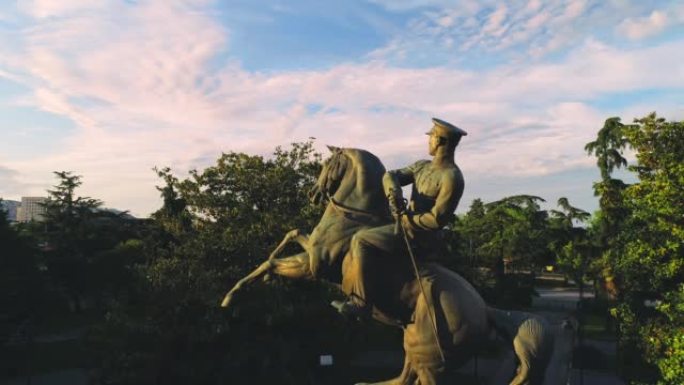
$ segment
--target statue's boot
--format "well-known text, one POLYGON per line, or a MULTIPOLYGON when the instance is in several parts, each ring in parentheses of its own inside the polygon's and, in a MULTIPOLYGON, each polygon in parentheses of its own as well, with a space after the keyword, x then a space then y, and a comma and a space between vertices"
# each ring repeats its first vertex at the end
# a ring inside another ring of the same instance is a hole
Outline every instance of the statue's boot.
POLYGON ((330 303, 338 312, 346 317, 355 318, 362 320, 366 320, 371 318, 372 313, 372 309, 370 306, 357 303, 358 302, 351 300, 343 301, 335 300, 330 303))

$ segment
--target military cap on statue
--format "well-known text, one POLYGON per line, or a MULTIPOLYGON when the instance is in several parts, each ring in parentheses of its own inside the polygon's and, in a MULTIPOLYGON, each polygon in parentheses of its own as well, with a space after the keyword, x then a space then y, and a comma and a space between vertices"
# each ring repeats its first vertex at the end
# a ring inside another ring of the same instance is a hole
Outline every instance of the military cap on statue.
POLYGON ((443 137, 447 139, 459 139, 463 136, 467 136, 467 132, 459 128, 452 124, 437 118, 432 118, 434 125, 430 131, 425 134, 430 135, 435 134, 438 136, 443 137))

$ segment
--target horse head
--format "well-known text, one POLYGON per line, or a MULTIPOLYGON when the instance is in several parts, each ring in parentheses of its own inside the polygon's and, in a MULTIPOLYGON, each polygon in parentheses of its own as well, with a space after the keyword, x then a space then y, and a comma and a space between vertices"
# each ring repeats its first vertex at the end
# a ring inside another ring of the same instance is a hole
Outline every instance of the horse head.
POLYGON ((366 211, 377 212, 385 210, 387 205, 382 186, 382 179, 385 169, 380 160, 374 155, 367 151, 353 148, 343 148, 328 146, 331 156, 324 161, 322 169, 316 182, 309 192, 309 197, 312 203, 316 204, 323 203, 332 199, 338 203, 366 211))
POLYGON ((322 169, 316 182, 309 192, 309 198, 313 204, 319 204, 323 203, 335 194, 346 171, 347 165, 347 159, 343 152, 343 149, 329 145, 328 147, 332 154, 330 157, 323 162, 322 169))

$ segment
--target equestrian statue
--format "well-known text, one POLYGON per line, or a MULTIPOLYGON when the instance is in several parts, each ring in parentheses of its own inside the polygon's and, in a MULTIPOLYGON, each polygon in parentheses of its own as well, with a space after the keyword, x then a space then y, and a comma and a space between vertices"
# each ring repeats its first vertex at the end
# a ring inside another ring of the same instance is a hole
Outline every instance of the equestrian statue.
POLYGON ((429 132, 428 151, 432 159, 419 161, 402 169, 387 171, 379 159, 369 152, 361 149, 328 147, 333 154, 323 163, 322 171, 308 195, 314 204, 327 203, 323 216, 317 226, 308 234, 298 229, 289 232, 264 263, 234 285, 224 298, 221 305, 228 308, 239 290, 259 278, 274 274, 294 279, 325 280, 339 285, 348 298, 344 301, 333 301, 332 305, 345 316, 363 319, 371 317, 383 323, 403 328, 404 367, 398 377, 377 384, 394 385, 427 385, 448 383, 449 373, 473 357, 491 330, 509 330, 511 339, 531 341, 515 352, 521 358, 514 384, 542 384, 528 375, 531 367, 547 366, 545 361, 537 359, 540 351, 546 358, 548 351, 537 348, 542 343, 545 349, 551 340, 543 324, 518 319, 511 321, 496 310, 487 306, 476 290, 462 277, 433 261, 448 253, 438 233, 451 221, 464 189, 463 175, 454 161, 455 149, 466 132, 447 122, 433 117, 433 127, 429 132), (289 242, 297 242, 304 251, 291 256, 280 257, 289 242), (402 187, 412 184, 411 201, 403 199, 402 187))

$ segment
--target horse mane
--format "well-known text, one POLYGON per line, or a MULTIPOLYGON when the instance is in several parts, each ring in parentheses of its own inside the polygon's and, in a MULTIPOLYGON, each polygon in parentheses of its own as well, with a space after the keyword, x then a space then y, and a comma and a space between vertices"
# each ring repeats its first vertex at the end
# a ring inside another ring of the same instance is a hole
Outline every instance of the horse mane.
POLYGON ((333 191, 335 186, 334 185, 340 182, 341 178, 342 178, 351 162, 351 160, 347 157, 342 149, 334 150, 332 156, 326 161, 328 166, 328 170, 325 181, 323 186, 326 191, 333 191))
POLYGON ((353 148, 346 148, 342 150, 355 164, 364 166, 357 168, 361 172, 357 176, 358 180, 358 184, 364 188, 374 188, 371 186, 379 187, 382 191, 382 178, 386 170, 384 166, 378 157, 372 153, 366 150, 353 148))
POLYGON ((373 154, 365 150, 353 148, 340 148, 328 146, 333 154, 325 161, 324 172, 319 181, 321 190, 325 195, 335 199, 335 206, 353 208, 359 211, 367 211, 378 217, 383 217, 389 216, 387 200, 385 196, 382 182, 385 169, 381 161, 373 154), (336 195, 341 192, 341 196, 336 195))
POLYGON ((349 167, 355 167, 360 172, 357 176, 359 179, 359 184, 368 187, 367 183, 381 182, 382 176, 386 170, 379 158, 370 152, 366 150, 354 148, 341 148, 328 146, 332 152, 331 157, 326 161, 328 165, 328 170, 324 186, 329 191, 333 191, 336 183, 340 182, 349 167))

